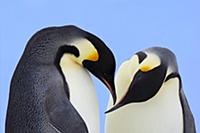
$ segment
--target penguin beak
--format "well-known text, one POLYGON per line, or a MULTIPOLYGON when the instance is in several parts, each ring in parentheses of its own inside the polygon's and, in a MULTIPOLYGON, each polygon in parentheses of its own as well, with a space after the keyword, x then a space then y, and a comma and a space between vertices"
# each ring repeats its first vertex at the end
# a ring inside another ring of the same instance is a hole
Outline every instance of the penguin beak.
POLYGON ((105 75, 104 78, 101 78, 102 81, 106 86, 109 90, 112 96, 113 100, 113 106, 116 102, 116 97, 117 99, 116 94, 114 82, 114 74, 113 76, 107 75, 105 75))
POLYGON ((123 103, 119 103, 113 107, 104 113, 106 113, 106 114, 114 111, 118 109, 119 108, 124 105, 123 103))
POLYGON ((103 69, 102 68, 106 66, 104 65, 99 65, 98 62, 93 62, 86 60, 83 63, 84 67, 86 68, 94 75, 104 83, 109 90, 112 96, 113 100, 113 105, 115 104, 116 100, 116 95, 114 81, 114 75, 115 67, 112 68, 114 69, 107 69, 107 67, 103 69))

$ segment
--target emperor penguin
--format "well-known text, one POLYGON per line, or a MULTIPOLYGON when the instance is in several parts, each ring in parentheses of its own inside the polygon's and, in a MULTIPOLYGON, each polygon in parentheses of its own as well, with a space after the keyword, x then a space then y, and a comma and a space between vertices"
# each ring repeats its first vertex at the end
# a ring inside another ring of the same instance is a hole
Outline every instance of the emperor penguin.
POLYGON ((46 28, 41 30, 35 34, 33 36, 29 41, 17 66, 11 81, 9 99, 6 122, 6 133, 89 133, 99 133, 99 110, 95 87, 90 76, 89 72, 102 81, 108 88, 112 94, 114 99, 116 98, 114 83, 115 61, 114 56, 110 49, 106 46, 104 42, 96 36, 73 25, 67 25, 69 26, 52 27, 46 28))
POLYGON ((112 107, 112 98, 110 98, 108 109, 106 117, 106 127, 105 132, 108 133, 195 133, 195 124, 194 119, 183 91, 181 77, 179 73, 175 55, 169 49, 158 47, 152 47, 137 53, 121 65, 115 79, 115 83, 117 98, 116 104, 112 107))

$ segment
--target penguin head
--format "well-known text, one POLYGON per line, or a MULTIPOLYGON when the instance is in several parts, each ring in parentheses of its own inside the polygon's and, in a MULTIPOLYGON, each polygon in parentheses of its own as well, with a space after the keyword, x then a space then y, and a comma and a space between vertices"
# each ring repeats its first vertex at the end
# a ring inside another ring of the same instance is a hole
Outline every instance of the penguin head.
POLYGON ((90 72, 103 82, 108 88, 112 95, 114 103, 116 100, 116 96, 114 82, 114 76, 116 65, 114 56, 110 49, 106 46, 104 42, 96 36, 92 34, 74 26, 69 26, 64 28, 64 30, 62 34, 65 34, 65 31, 67 36, 63 36, 63 44, 60 48, 59 56, 56 56, 60 58, 61 59, 63 55, 67 54, 71 59, 71 60, 87 69, 90 72))
POLYGON ((153 98, 159 91, 162 87, 162 85, 172 78, 178 77, 180 82, 180 77, 178 71, 175 55, 169 50, 165 48, 156 47, 152 47, 143 51, 141 51, 137 53, 131 58, 129 60, 124 62, 120 67, 115 79, 117 97, 117 101, 115 105, 111 109, 106 112, 107 113, 111 112, 121 107, 130 103, 138 103, 145 102, 153 98))

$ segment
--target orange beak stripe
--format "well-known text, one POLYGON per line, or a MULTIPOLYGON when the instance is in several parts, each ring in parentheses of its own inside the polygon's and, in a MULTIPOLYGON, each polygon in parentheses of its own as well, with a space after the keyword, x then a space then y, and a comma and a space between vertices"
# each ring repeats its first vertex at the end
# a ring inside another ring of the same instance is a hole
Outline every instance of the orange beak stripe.
POLYGON ((98 53, 96 52, 91 54, 87 57, 87 60, 94 61, 98 61, 99 57, 98 53))

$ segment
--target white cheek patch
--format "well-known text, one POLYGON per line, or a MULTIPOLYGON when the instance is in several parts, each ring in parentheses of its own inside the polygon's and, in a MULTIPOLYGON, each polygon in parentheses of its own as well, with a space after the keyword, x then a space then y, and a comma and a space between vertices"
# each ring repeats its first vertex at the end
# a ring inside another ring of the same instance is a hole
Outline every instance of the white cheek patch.
POLYGON ((94 46, 89 40, 85 39, 80 39, 73 41, 71 45, 76 47, 79 50, 80 56, 77 58, 73 56, 73 60, 74 60, 80 64, 81 65, 83 64, 81 63, 85 60, 97 61, 99 59, 99 55, 98 52, 94 46))
POLYGON ((132 57, 129 61, 129 64, 127 72, 128 70, 131 76, 132 78, 139 66, 139 59, 137 55, 135 55, 133 56, 132 57))
POLYGON ((139 60, 137 55, 134 55, 133 57, 121 64, 121 66, 120 66, 118 71, 115 77, 115 81, 116 89, 117 99, 116 103, 117 103, 125 96, 128 91, 130 85, 136 72, 137 72, 139 65, 139 60))

